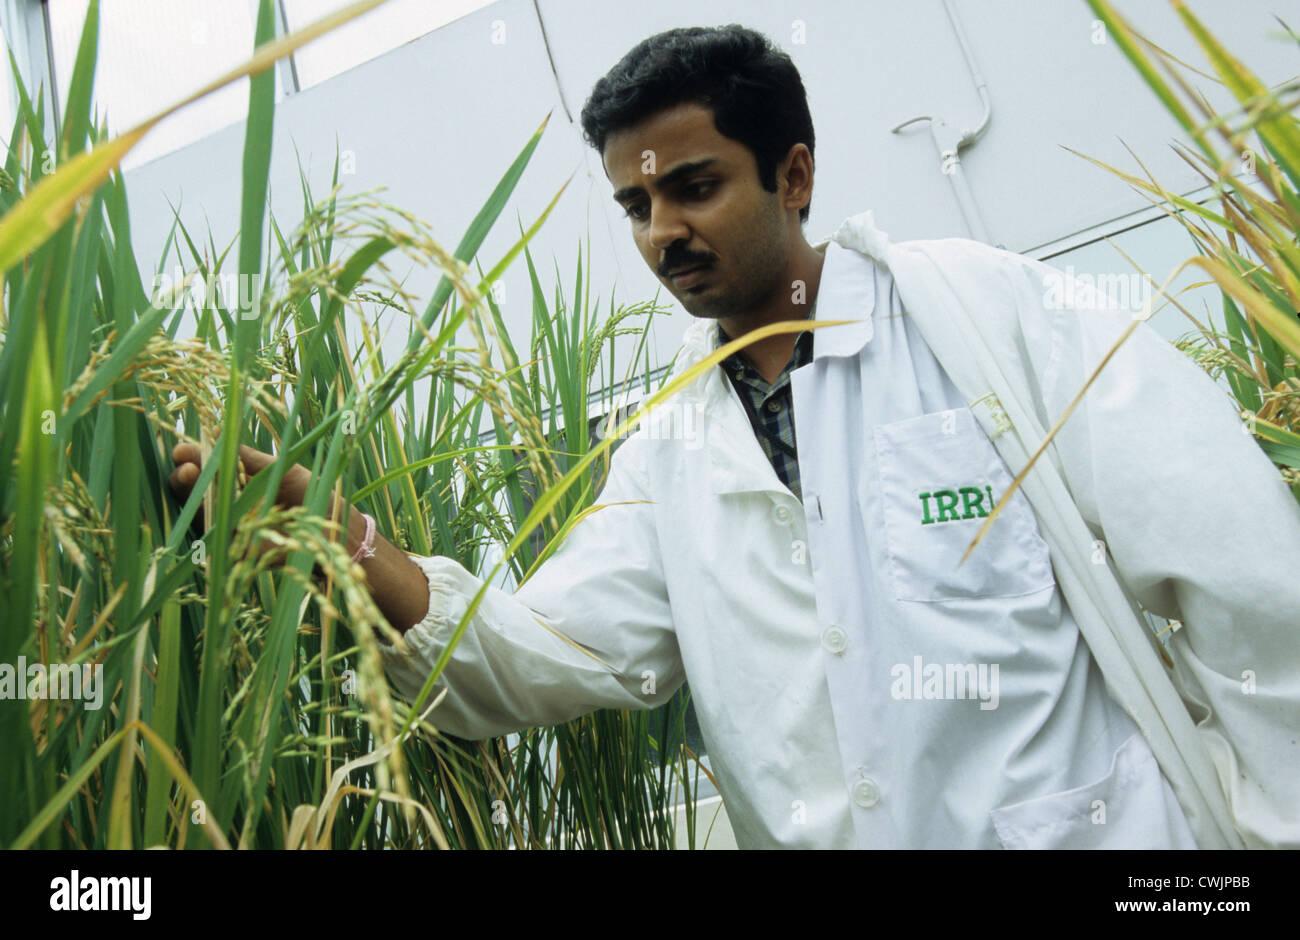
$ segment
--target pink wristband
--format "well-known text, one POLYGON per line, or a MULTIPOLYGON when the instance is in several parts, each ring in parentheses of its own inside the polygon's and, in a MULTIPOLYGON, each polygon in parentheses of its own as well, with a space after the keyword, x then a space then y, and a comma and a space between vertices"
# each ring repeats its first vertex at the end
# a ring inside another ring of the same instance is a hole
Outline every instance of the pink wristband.
POLYGON ((368 514, 362 513, 366 523, 366 528, 362 543, 352 558, 353 563, 357 562, 363 557, 371 557, 375 554, 374 545, 374 539, 376 527, 374 518, 368 514))

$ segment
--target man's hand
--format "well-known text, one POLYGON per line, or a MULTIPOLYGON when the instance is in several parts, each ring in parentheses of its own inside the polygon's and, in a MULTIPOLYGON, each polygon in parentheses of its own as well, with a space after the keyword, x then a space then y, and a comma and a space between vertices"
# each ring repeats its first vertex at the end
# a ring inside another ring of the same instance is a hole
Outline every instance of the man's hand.
MULTIPOLYGON (((426 616, 430 606, 429 584, 423 570, 400 549, 376 530, 373 542, 374 554, 359 559, 367 586, 380 611, 392 626, 403 633, 426 616)), ((199 475, 201 461, 198 446, 181 442, 173 448, 172 456, 177 465, 169 477, 169 484, 179 500, 187 500, 199 475)), ((310 471, 297 463, 286 469, 277 494, 277 505, 284 507, 302 506, 311 478, 310 471)), ((349 507, 340 521, 345 533, 343 543, 348 556, 354 556, 362 545, 367 527, 364 516, 356 507, 349 507)), ((250 475, 263 471, 275 461, 276 457, 241 444, 240 457, 244 472, 250 475)), ((260 541, 257 558, 270 554, 272 565, 281 566, 287 557, 285 550, 266 539, 260 541)), ((318 579, 324 576, 317 565, 312 574, 318 579)))
MULTIPOLYGON (((176 466, 167 481, 179 501, 183 503, 188 499, 201 470, 200 448, 195 444, 182 442, 173 447, 172 456, 176 466)), ((275 502, 278 506, 288 508, 302 505, 311 476, 310 472, 300 464, 294 464, 284 471, 275 502)), ((243 472, 251 476, 272 465, 277 457, 244 445, 240 445, 239 456, 243 472)), ((262 539, 259 544, 257 556, 271 555, 271 563, 277 566, 283 563, 287 556, 285 552, 269 540, 262 539)))
MULTIPOLYGON (((173 448, 172 457, 177 466, 168 479, 170 486, 182 502, 188 499, 193 485, 201 471, 201 460, 198 445, 181 442, 173 448)), ((310 478, 310 472, 300 464, 293 464, 286 471, 281 480, 276 502, 280 506, 289 507, 302 505, 310 478)), ((274 455, 259 451, 246 445, 240 445, 239 458, 246 473, 252 475, 271 465, 277 459, 274 455)))

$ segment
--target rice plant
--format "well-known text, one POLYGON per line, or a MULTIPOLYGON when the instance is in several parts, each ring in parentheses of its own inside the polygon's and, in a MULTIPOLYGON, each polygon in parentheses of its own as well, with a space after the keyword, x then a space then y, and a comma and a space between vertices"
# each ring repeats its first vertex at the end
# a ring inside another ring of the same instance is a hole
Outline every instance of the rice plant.
MULTIPOLYGON (((1245 425, 1300 502, 1300 276, 1300 124, 1293 112, 1300 102, 1300 80, 1293 79, 1271 90, 1226 49, 1179 0, 1170 1, 1226 86, 1238 100, 1241 110, 1222 116, 1177 71, 1182 62, 1133 29, 1105 0, 1086 1, 1159 99, 1194 141, 1201 154, 1176 151, 1212 186, 1223 209, 1221 214, 1163 188, 1147 171, 1147 181, 1066 147, 1067 149, 1144 191, 1189 232, 1199 253, 1178 265, 1154 291, 1182 311, 1198 330, 1174 344, 1214 377, 1225 376, 1245 425), (1201 267, 1220 288, 1226 331, 1204 325, 1165 289, 1188 266, 1201 267), (1162 78, 1144 48, 1151 50, 1173 84, 1162 78), (1257 133, 1262 153, 1248 145, 1250 133, 1257 133), (1214 136, 1228 149, 1225 155, 1214 148, 1214 136), (1266 192, 1260 193, 1250 183, 1255 175, 1266 192)), ((1058 419, 973 538, 965 553, 974 550, 1114 353, 1145 319, 1136 316, 1058 419)), ((1287 37, 1300 43, 1300 37, 1279 19, 1287 37)), ((1128 259, 1150 284, 1157 282, 1128 259)))
MULTIPOLYGON (((1199 154, 1178 146, 1175 151, 1214 189, 1220 212, 1165 190, 1149 173, 1146 180, 1085 156, 1088 160, 1134 185, 1183 226, 1199 253, 1175 268, 1158 291, 1187 316, 1197 330, 1175 344, 1213 376, 1226 378, 1248 428, 1300 500, 1300 265, 1300 121, 1294 112, 1300 103, 1300 80, 1293 79, 1271 89, 1226 49, 1180 1, 1173 6, 1224 85, 1238 101, 1240 109, 1221 115, 1181 75, 1182 62, 1132 28, 1105 0, 1087 0, 1148 85, 1194 141, 1199 154), (1204 324, 1164 289, 1187 266, 1201 267, 1220 288, 1225 330, 1204 324), (1260 150, 1251 145, 1252 134, 1261 144, 1260 150)), ((1285 36, 1300 45, 1300 37, 1279 17, 1285 36)))
MULTIPOLYGON (((1174 2, 1174 8, 1240 109, 1221 115, 1183 77, 1179 60, 1132 28, 1105 0, 1087 0, 1153 92, 1193 140, 1199 153, 1176 147, 1178 153, 1215 191, 1220 213, 1167 191, 1149 174, 1145 180, 1094 160, 1090 161, 1133 184, 1182 224, 1199 252, 1174 271, 1160 289, 1196 326, 1197 333, 1177 344, 1213 376, 1226 378, 1247 425, 1300 500, 1300 260, 1300 121, 1294 112, 1300 103, 1300 80, 1294 79, 1270 89, 1217 40, 1182 2, 1174 2), (1205 325, 1162 289, 1187 265, 1202 268, 1220 288, 1225 330, 1205 325), (1253 135, 1261 145, 1258 150, 1250 143, 1253 135)), ((1300 45, 1300 36, 1278 17, 1286 38, 1300 45)))
POLYGON ((546 122, 519 152, 453 252, 442 249, 423 221, 369 193, 344 194, 335 168, 330 192, 318 200, 303 176, 303 219, 286 232, 266 211, 276 58, 383 1, 363 0, 295 34, 275 40, 271 0, 260 3, 254 57, 227 77, 117 137, 90 118, 99 4, 91 1, 72 76, 60 139, 47 141, 42 89, 33 103, 10 56, 20 99, 0 181, 0 267, 6 272, 0 323, 0 663, 14 666, 8 691, 0 675, 0 845, 16 848, 672 847, 678 839, 672 807, 685 803, 689 844, 696 845, 695 790, 703 767, 684 742, 683 702, 652 712, 601 712, 508 739, 465 742, 437 732, 437 699, 403 702, 392 695, 380 664, 375 635, 394 636, 343 548, 338 518, 353 504, 375 516, 387 536, 410 553, 446 555, 491 579, 506 566, 521 583, 594 500, 618 436, 651 408, 742 344, 732 344, 648 397, 646 406, 603 441, 592 436, 592 420, 614 405, 592 388, 613 388, 617 343, 635 343, 636 378, 649 393, 655 371, 646 338, 657 304, 591 304, 591 273, 578 261, 572 295, 545 289, 527 246, 564 190, 487 273, 468 269, 526 168, 546 122), (155 271, 181 264, 187 278, 166 290, 145 288, 132 247, 121 158, 162 116, 243 75, 251 78, 237 253, 193 235, 176 219, 155 271), (526 349, 508 335, 491 287, 521 253, 530 272, 534 318, 526 349), (166 484, 176 443, 195 443, 205 458, 188 500, 176 501, 166 484), (442 275, 430 299, 412 297, 386 264, 395 252, 442 275), (296 464, 311 472, 302 506, 283 507, 270 497, 296 464), (409 328, 403 354, 387 363, 379 339, 381 317, 409 328), (273 465, 250 475, 239 463, 240 444, 277 456, 273 465), (502 560, 489 570, 488 546, 505 545, 502 560), (17 673, 20 661, 42 677, 34 686, 17 673), (53 694, 79 678, 83 695, 53 694))

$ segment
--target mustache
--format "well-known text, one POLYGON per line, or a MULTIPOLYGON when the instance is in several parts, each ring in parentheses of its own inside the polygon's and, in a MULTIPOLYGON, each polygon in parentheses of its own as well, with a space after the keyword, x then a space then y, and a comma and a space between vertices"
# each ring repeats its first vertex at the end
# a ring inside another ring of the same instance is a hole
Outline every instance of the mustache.
POLYGON ((702 258, 695 258, 680 256, 676 256, 667 260, 660 266, 659 275, 666 277, 684 269, 711 265, 714 259, 708 257, 702 258))

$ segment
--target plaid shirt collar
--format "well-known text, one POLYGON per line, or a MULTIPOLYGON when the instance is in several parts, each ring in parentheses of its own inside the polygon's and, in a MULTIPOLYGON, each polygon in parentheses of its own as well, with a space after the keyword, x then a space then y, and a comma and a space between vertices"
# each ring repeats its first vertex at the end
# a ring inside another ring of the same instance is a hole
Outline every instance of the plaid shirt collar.
MULTIPOLYGON (((797 498, 802 499, 800 475, 797 458, 791 391, 789 380, 791 372, 813 360, 813 330, 804 330, 798 334, 791 358, 773 383, 769 385, 754 366, 737 351, 718 364, 726 372, 744 407, 759 443, 779 478, 797 498)), ((715 329, 714 350, 730 340, 718 324, 715 329)))
MULTIPOLYGON (((723 359, 719 364, 730 376, 742 382, 756 393, 759 400, 788 381, 789 373, 813 360, 813 331, 805 330, 798 333, 794 350, 790 359, 771 386, 764 380, 757 370, 744 356, 742 351, 738 351, 723 359)), ((720 324, 716 324, 713 348, 716 350, 732 340, 723 330, 720 324)), ((810 320, 815 317, 815 301, 809 313, 810 320)))

